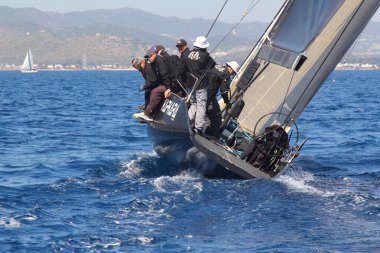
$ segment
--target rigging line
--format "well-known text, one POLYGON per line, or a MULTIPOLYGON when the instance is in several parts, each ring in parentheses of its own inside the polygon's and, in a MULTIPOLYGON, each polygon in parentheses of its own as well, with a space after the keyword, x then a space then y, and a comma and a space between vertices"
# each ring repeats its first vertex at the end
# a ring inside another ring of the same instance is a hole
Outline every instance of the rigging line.
MULTIPOLYGON (((222 40, 209 54, 211 54, 221 43, 237 26, 252 10, 261 0, 257 0, 257 1, 254 5, 255 0, 253 0, 249 6, 246 12, 244 13, 239 22, 238 21, 235 25, 230 31, 222 40)), ((197 87, 198 87, 202 80, 205 76, 208 70, 211 68, 212 62, 210 61, 206 67, 205 71, 202 74, 198 80, 197 80, 192 89, 188 95, 186 101, 188 104, 190 100, 192 95, 195 91, 197 87)), ((226 0, 216 19, 215 18, 214 22, 206 36, 207 37, 219 16, 228 1, 229 0, 226 0)))
POLYGON ((222 43, 236 28, 244 19, 256 6, 261 0, 257 0, 258 1, 254 4, 255 0, 253 0, 250 5, 247 9, 243 14, 243 15, 240 19, 230 30, 222 39, 213 49, 210 53, 213 53, 222 43))
POLYGON ((205 76, 207 72, 211 67, 213 63, 213 62, 211 59, 208 63, 208 64, 202 74, 196 81, 191 90, 188 94, 188 98, 186 99, 186 103, 189 103, 192 95, 196 90, 205 76))
POLYGON ((214 26, 220 15, 228 1, 229 0, 226 0, 219 12, 217 16, 214 20, 213 23, 210 28, 205 37, 207 38, 209 34, 214 26))
MULTIPOLYGON (((281 106, 280 113, 282 113, 283 108, 287 98, 289 90, 290 90, 290 87, 292 83, 295 73, 295 70, 293 70, 292 76, 289 83, 286 93, 284 97, 284 99, 281 106)), ((280 115, 277 118, 278 121, 280 115)))
POLYGON ((322 67, 323 63, 325 63, 331 52, 336 46, 338 42, 341 38, 348 27, 356 16, 359 10, 362 6, 364 2, 364 0, 362 0, 360 5, 352 16, 350 20, 345 27, 336 41, 326 57, 323 61, 322 63, 317 70, 312 78, 309 83, 304 90, 293 107, 289 114, 290 115, 293 113, 296 107, 301 100, 306 91, 309 87, 314 79, 315 78, 322 67))
POLYGON ((350 58, 352 53, 358 42, 363 34, 363 32, 362 32, 354 43, 350 50, 343 61, 344 61, 344 63, 350 58))
MULTIPOLYGON (((254 4, 255 0, 253 0, 249 6, 249 7, 247 10, 243 15, 239 22, 238 21, 235 25, 230 31, 222 40, 210 53, 211 54, 221 43, 237 26, 247 15, 261 0, 257 0, 256 4, 254 4)), ((186 100, 187 104, 189 102, 192 95, 195 91, 196 89, 199 85, 206 74, 207 72, 211 67, 212 62, 210 61, 205 70, 200 77, 196 82, 193 87, 191 91, 188 95, 188 99, 186 100)), ((226 0, 214 22, 206 36, 206 38, 209 34, 214 25, 220 14, 224 8, 228 1, 229 0, 226 0)))

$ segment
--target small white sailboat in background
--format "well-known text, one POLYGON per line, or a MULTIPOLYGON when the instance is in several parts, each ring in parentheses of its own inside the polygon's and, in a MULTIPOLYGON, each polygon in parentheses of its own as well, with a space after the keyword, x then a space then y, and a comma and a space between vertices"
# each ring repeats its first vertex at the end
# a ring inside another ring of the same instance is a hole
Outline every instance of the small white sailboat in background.
POLYGON ((24 73, 34 73, 38 72, 33 66, 33 57, 31 51, 32 50, 28 50, 28 51, 24 60, 23 64, 21 68, 21 72, 24 73))

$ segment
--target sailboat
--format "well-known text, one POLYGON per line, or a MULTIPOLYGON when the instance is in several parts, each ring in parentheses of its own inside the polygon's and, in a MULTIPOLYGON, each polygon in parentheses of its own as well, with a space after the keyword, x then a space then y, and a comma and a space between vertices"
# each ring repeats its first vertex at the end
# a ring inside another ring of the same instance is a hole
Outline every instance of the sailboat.
POLYGON ((21 67, 21 72, 24 73, 34 73, 38 72, 33 66, 33 57, 30 49, 29 48, 26 55, 22 66, 21 67))
POLYGON ((285 172, 299 154, 306 140, 300 141, 296 121, 321 86, 358 37, 379 7, 380 1, 376 0, 286 0, 266 30, 245 60, 238 74, 231 84, 231 99, 233 106, 227 109, 221 100, 220 105, 223 110, 223 122, 219 139, 193 132, 187 113, 187 100, 176 96, 166 100, 160 110, 155 113, 153 122, 146 123, 156 154, 182 162, 188 158, 205 160, 206 167, 213 163, 229 170, 243 178, 257 178, 272 179, 285 172))

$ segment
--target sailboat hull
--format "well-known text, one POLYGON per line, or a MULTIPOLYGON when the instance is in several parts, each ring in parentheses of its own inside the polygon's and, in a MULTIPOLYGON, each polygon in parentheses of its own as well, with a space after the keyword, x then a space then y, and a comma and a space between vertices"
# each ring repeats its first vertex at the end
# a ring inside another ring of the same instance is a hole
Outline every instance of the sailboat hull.
POLYGON ((186 164, 186 154, 188 150, 194 147, 189 137, 189 133, 175 133, 163 131, 159 129, 154 128, 150 123, 147 128, 148 135, 155 151, 159 156, 168 160, 171 164, 180 166, 186 164))
POLYGON ((38 73, 38 71, 36 70, 21 70, 21 73, 25 73, 29 74, 34 73, 38 73))
POLYGON ((178 169, 184 169, 188 168, 195 169, 204 174, 209 174, 213 172, 217 164, 213 162, 205 155, 197 149, 191 141, 187 124, 187 107, 180 97, 173 95, 172 99, 166 99, 159 111, 155 113, 153 122, 147 123, 147 132, 154 149, 159 156, 165 159, 171 164, 178 167, 178 169))

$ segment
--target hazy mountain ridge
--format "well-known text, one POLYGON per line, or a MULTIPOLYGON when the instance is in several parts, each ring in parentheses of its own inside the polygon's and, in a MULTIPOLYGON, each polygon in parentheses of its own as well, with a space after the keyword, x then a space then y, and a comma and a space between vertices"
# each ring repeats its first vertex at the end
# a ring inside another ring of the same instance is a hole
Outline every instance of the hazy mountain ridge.
MULTIPOLYGON (((122 64, 129 65, 132 58, 143 54, 152 44, 159 43, 174 50, 175 40, 182 37, 190 42, 197 36, 206 33, 213 20, 195 19, 186 20, 173 17, 167 18, 147 12, 129 8, 110 10, 97 10, 65 13, 43 12, 35 8, 12 8, 0 6, 0 63, 21 64, 27 49, 32 49, 35 59, 35 63, 42 64, 80 64, 84 54, 87 59, 87 64, 122 64)), ((233 59, 242 61, 266 28, 267 24, 260 22, 242 23, 227 40, 221 44, 217 51, 224 51, 217 60, 221 62, 233 59)), ((379 62, 380 54, 380 23, 370 23, 366 30, 361 37, 350 57, 361 58, 369 62, 379 62)), ((233 24, 218 22, 209 37, 212 49, 232 28, 233 24)))

